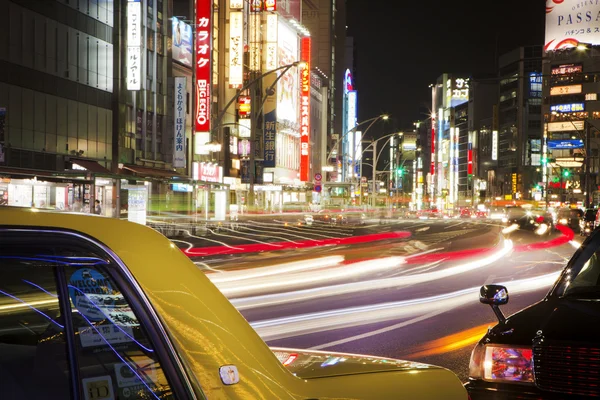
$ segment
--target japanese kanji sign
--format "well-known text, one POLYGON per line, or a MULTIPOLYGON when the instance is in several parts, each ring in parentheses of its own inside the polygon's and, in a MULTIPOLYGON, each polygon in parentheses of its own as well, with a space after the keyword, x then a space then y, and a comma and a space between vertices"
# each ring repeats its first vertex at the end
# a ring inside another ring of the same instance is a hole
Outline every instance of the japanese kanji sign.
POLYGON ((186 125, 185 121, 186 109, 186 77, 174 77, 175 84, 174 115, 174 142, 173 165, 174 168, 184 168, 186 165, 186 135, 185 131, 186 125))
POLYGON ((127 57, 126 61, 127 73, 127 90, 137 91, 141 89, 142 65, 141 53, 142 31, 142 13, 140 0, 129 0, 127 4, 127 57))
POLYGON ((305 64, 300 70, 300 95, 301 99, 300 106, 300 129, 301 133, 300 144, 300 181, 309 181, 309 170, 310 166, 309 151, 310 127, 310 75, 311 41, 311 37, 303 37, 301 40, 301 59, 305 64))
POLYGON ((196 132, 209 132, 211 127, 210 121, 211 85, 211 62, 212 4, 212 0, 197 0, 196 5, 196 91, 197 107, 195 115, 195 128, 196 132))

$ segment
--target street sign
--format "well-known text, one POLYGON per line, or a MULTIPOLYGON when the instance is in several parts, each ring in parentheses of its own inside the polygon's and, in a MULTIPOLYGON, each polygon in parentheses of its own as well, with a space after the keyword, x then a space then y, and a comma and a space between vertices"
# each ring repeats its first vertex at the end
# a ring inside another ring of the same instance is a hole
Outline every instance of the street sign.
POLYGON ((314 186, 314 191, 317 192, 321 192, 322 188, 323 187, 319 184, 314 186))
POLYGON ((314 179, 317 181, 321 181, 322 177, 321 173, 317 173, 314 175, 314 179))

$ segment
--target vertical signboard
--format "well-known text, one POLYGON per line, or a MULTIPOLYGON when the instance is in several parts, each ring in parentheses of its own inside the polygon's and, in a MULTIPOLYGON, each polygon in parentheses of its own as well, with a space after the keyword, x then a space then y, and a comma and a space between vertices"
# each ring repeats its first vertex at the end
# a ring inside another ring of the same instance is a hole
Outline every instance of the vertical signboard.
MULTIPOLYGON (((272 168, 276 166, 276 147, 277 125, 277 96, 278 88, 276 85, 274 92, 266 95, 263 108, 264 114, 263 147, 263 157, 264 161, 262 166, 265 168, 272 168)), ((278 18, 276 14, 268 14, 266 19, 265 30, 265 36, 266 53, 264 71, 270 71, 277 68, 278 24, 278 18)), ((270 87, 276 79, 276 74, 269 74, 264 77, 264 87, 270 87)))
MULTIPOLYGON (((357 113, 357 91, 352 90, 347 93, 347 124, 346 122, 347 132, 351 131, 356 127, 357 113)), ((351 134, 347 134, 346 139, 348 144, 348 148, 347 150, 348 154, 347 159, 351 160, 355 158, 356 145, 355 142, 355 135, 350 133, 351 134)))
POLYGON ((186 165, 186 135, 185 130, 186 126, 185 122, 186 108, 186 77, 174 77, 175 85, 174 116, 174 143, 173 166, 175 168, 184 168, 186 165))
POLYGON ((497 161, 498 159, 498 131, 494 130, 493 132, 492 130, 492 152, 491 157, 493 161, 497 161))
POLYGON ((196 132, 209 132, 211 127, 210 120, 210 103, 211 81, 211 37, 212 25, 211 21, 212 15, 212 0, 196 0, 196 87, 197 109, 195 115, 195 128, 196 132))
POLYGON ((277 1, 275 0, 264 0, 264 10, 267 11, 272 12, 277 11, 277 1))
POLYGON ((243 84, 243 24, 243 13, 240 11, 230 11, 230 37, 229 60, 229 84, 233 87, 237 87, 243 84))
POLYGON ((301 59, 304 63, 300 73, 300 94, 301 98, 300 107, 301 150, 300 159, 300 181, 309 181, 309 172, 310 162, 309 158, 310 120, 310 85, 311 40, 310 36, 301 38, 301 59))
POLYGON ((142 10, 140 0, 128 0, 127 7, 127 59, 126 63, 127 71, 127 90, 136 91, 141 89, 141 81, 142 73, 141 69, 142 65, 141 55, 142 19, 142 10))

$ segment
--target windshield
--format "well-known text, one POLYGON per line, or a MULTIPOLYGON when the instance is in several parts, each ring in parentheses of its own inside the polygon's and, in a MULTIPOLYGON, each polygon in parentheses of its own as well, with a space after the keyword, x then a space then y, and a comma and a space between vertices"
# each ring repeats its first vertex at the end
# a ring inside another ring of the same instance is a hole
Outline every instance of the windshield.
POLYGON ((593 209, 589 209, 591 210, 586 210, 585 217, 586 220, 590 221, 595 220, 597 210, 593 209))
POLYGON ((565 270, 557 286, 553 292, 560 296, 569 297, 600 298, 600 249, 598 249, 597 243, 592 242, 588 242, 588 246, 582 248, 583 251, 578 251, 565 270))

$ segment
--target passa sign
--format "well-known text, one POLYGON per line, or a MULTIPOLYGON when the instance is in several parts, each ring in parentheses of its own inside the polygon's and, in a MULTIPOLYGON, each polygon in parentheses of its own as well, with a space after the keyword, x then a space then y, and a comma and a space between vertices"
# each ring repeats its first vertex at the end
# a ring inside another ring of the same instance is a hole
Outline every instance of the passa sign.
POLYGON ((309 169, 310 165, 309 154, 310 122, 310 75, 311 41, 311 37, 303 37, 301 40, 301 59, 304 63, 300 71, 300 96, 301 100, 300 107, 301 152, 300 163, 300 181, 309 181, 309 169))
POLYGON ((202 163, 194 162, 193 175, 193 179, 206 182, 222 183, 222 168, 216 164, 208 163, 200 162, 202 163))
POLYGON ((212 25, 211 21, 212 13, 212 1, 206 0, 197 0, 196 5, 196 88, 197 106, 195 118, 195 128, 196 132, 206 132, 210 131, 210 103, 211 81, 211 39, 212 25))

